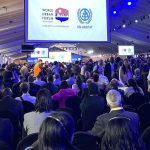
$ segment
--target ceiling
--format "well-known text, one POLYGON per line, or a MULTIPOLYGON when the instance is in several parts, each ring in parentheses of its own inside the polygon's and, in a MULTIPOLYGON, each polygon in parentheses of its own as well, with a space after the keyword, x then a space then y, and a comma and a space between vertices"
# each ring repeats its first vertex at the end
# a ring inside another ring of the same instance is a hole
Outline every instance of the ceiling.
MULTIPOLYGON (((74 43, 70 44, 54 43, 41 44, 41 45, 61 48, 66 47, 70 47, 70 51, 77 53, 86 55, 88 50, 94 50, 95 54, 110 53, 117 53, 117 45, 133 44, 135 45, 135 49, 137 53, 146 52, 150 52, 150 0, 137 0, 136 5, 131 9, 126 8, 122 8, 122 4, 123 0, 110 0, 110 13, 111 39, 111 43, 74 43), (111 12, 113 8, 117 7, 119 11, 118 16, 112 16, 111 12), (121 27, 125 23, 126 28, 121 27), (138 23, 133 22, 137 19, 138 23)), ((25 55, 20 52, 21 44, 24 43, 24 0, 0 0, 0 53, 5 55, 9 57, 16 58, 25 55)))

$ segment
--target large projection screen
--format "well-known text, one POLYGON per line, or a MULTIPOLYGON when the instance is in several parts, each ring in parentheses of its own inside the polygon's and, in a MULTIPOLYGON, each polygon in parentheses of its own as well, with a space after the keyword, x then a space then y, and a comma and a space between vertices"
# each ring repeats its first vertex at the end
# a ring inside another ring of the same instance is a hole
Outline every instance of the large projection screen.
POLYGON ((25 0, 25 41, 28 42, 110 42, 109 28, 108 5, 108 0, 25 0))

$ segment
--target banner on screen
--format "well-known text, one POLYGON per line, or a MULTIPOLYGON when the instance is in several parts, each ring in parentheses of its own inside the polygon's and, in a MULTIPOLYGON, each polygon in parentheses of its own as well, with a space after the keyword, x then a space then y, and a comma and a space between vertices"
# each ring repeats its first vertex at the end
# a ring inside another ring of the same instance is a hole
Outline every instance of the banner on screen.
POLYGON ((26 42, 46 42, 50 41, 57 42, 59 41, 64 42, 74 41, 83 42, 105 42, 110 41, 108 15, 108 0, 53 0, 25 0, 25 36, 26 42))
POLYGON ((31 58, 48 58, 49 51, 48 48, 35 48, 33 53, 31 53, 31 58))
POLYGON ((134 55, 134 46, 118 46, 118 51, 120 56, 130 56, 134 55))

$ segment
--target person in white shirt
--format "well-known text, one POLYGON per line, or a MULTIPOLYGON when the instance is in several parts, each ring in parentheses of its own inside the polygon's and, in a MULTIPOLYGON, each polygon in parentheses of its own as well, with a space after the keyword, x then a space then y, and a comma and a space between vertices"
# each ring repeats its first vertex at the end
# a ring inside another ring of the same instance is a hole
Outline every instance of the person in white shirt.
POLYGON ((36 77, 36 81, 35 79, 33 83, 38 84, 36 85, 44 86, 42 85, 46 84, 46 82, 41 80, 41 74, 40 74, 36 77))
POLYGON ((28 93, 29 91, 29 84, 25 82, 24 82, 20 84, 20 91, 22 92, 22 96, 20 97, 16 97, 15 100, 22 101, 22 98, 24 101, 28 101, 35 105, 36 97, 32 96, 28 93))
POLYGON ((39 91, 37 94, 37 98, 35 106, 35 111, 30 112, 25 114, 24 117, 24 123, 23 121, 24 130, 26 131, 27 135, 34 133, 38 133, 41 125, 44 120, 49 116, 52 111, 52 102, 49 90, 44 88, 40 90, 39 91))

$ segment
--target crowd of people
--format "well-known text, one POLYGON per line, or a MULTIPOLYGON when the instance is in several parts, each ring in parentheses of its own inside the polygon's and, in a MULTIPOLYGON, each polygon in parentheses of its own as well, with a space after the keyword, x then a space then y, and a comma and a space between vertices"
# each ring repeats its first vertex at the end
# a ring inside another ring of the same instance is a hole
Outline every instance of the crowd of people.
POLYGON ((95 62, 90 59, 88 62, 77 61, 73 63, 47 62, 49 61, 43 62, 40 58, 37 63, 33 65, 25 64, 3 64, 0 70, 0 149, 21 150, 19 147, 24 139, 32 135, 37 135, 37 139, 32 143, 28 144, 24 149, 29 150, 81 150, 86 150, 90 149, 95 150, 146 150, 147 146, 141 137, 142 132, 150 125, 150 121, 145 127, 138 113, 138 109, 144 104, 150 101, 150 57, 127 58, 123 59, 119 57, 111 57, 106 60, 100 60, 95 62), (82 139, 82 135, 86 135, 85 141, 82 139))

